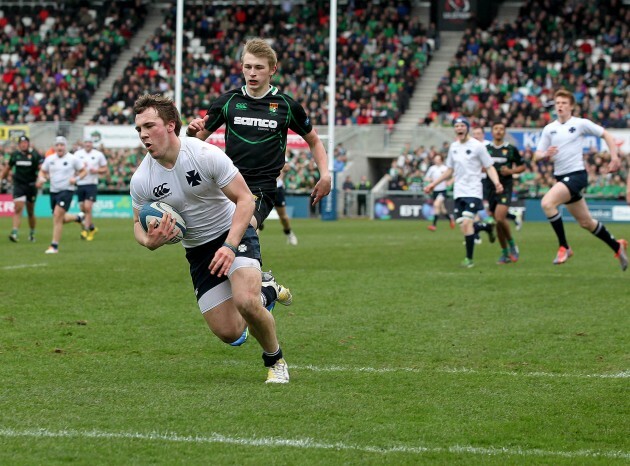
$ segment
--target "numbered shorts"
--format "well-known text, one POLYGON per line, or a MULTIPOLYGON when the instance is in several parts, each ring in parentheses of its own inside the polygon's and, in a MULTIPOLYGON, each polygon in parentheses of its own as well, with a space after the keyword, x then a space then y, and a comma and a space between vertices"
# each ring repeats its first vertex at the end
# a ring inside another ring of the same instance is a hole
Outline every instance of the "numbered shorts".
POLYGON ((456 219, 457 223, 461 223, 462 219, 469 219, 474 220, 476 213, 483 210, 483 204, 482 199, 471 197, 463 197, 455 199, 453 213, 456 219))
POLYGON ((77 185, 77 193, 78 201, 83 202, 87 200, 90 201, 95 202, 97 198, 97 190, 98 186, 95 184, 91 184, 87 185, 77 185))
POLYGON ((37 189, 35 185, 15 184, 13 190, 13 197, 14 201, 17 201, 33 203, 36 201, 37 193, 37 189))
POLYGON ((262 262, 261 257, 259 239, 254 229, 250 224, 237 248, 236 258, 229 271, 227 276, 218 277, 210 273, 209 266, 216 252, 223 244, 228 235, 228 231, 224 232, 221 236, 205 244, 191 248, 186 248, 186 257, 189 263, 191 276, 200 311, 204 313, 233 297, 228 277, 236 270, 243 267, 253 267, 260 271, 262 262))
POLYGON ((285 190, 284 186, 280 186, 282 187, 277 187, 274 202, 274 206, 277 207, 285 207, 286 205, 286 201, 285 190))
POLYGON ((56 205, 67 211, 70 209, 71 203, 75 191, 65 190, 55 193, 50 192, 50 200, 51 210, 54 211, 56 205))
POLYGON ((505 181, 501 180, 504 189, 502 193, 500 194, 497 193, 494 185, 490 180, 490 185, 488 189, 487 195, 488 196, 484 198, 488 201, 488 206, 489 212, 494 213, 497 205, 504 205, 509 207, 511 205, 511 201, 513 188, 513 183, 512 179, 510 179, 505 181))
POLYGON ((565 184, 569 190, 571 195, 571 199, 566 204, 574 203, 582 199, 582 192, 588 185, 588 176, 586 171, 582 170, 561 175, 555 175, 556 181, 565 184))

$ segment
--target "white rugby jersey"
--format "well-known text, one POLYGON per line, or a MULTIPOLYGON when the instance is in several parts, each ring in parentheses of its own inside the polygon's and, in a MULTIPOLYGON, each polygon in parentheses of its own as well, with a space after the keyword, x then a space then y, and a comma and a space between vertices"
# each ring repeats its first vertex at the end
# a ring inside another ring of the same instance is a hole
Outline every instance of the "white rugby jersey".
POLYGON ((482 168, 487 168, 493 165, 493 161, 487 150, 485 145, 474 138, 470 137, 466 142, 461 143, 457 140, 451 143, 446 161, 445 162, 446 166, 454 170, 455 183, 454 184, 454 198, 471 197, 483 199, 482 178, 482 168))
POLYGON ((50 193, 57 193, 66 190, 74 191, 76 189, 74 185, 70 183, 70 179, 75 176, 77 171, 80 171, 83 167, 83 163, 71 153, 67 152, 63 157, 59 157, 56 153, 45 158, 44 162, 41 169, 48 174, 50 178, 50 193))
MULTIPOLYGON (((443 164, 439 166, 435 165, 430 166, 426 173, 425 178, 431 181, 438 179, 441 176, 450 168, 443 164)), ((434 187, 434 191, 443 191, 447 190, 447 184, 446 180, 441 182, 434 187)))
POLYGON ((181 245, 188 248, 201 245, 215 239, 231 227, 235 204, 225 196, 221 189, 230 183, 238 172, 230 158, 219 148, 196 138, 182 138, 180 152, 173 168, 169 169, 164 167, 147 154, 132 177, 130 187, 133 208, 140 210, 143 205, 155 201, 162 201, 172 206, 184 219, 187 230, 181 245))
POLYGON ((543 130, 539 141, 536 150, 544 152, 551 146, 557 146, 558 152, 555 156, 551 158, 554 164, 554 175, 559 176, 569 173, 584 170, 585 168, 583 157, 583 136, 588 134, 601 137, 604 131, 603 127, 594 123, 590 120, 576 117, 572 117, 563 124, 556 120, 546 126, 543 130))
POLYGON ((107 165, 107 161, 104 154, 100 151, 93 149, 88 153, 84 149, 80 149, 73 154, 85 164, 88 173, 83 179, 77 181, 77 185, 98 185, 99 175, 97 174, 90 173, 90 170, 97 169, 107 165))

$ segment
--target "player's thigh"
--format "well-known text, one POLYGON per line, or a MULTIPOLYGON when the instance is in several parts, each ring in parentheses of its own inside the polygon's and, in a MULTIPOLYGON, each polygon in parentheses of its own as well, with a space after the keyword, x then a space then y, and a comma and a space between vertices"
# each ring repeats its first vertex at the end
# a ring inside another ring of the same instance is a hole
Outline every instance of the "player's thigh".
POLYGON ((16 215, 21 214, 23 210, 26 203, 25 201, 25 197, 17 199, 14 199, 13 204, 14 202, 14 212, 16 215))
POLYGON ((230 283, 232 290, 232 299, 237 309, 242 313, 255 312, 258 308, 262 306, 260 294, 261 292, 261 270, 253 262, 249 265, 245 265, 232 271, 229 277, 230 283))
POLYGON ((495 206, 493 217, 498 221, 505 221, 507 217, 509 206, 509 205, 500 203, 495 206))
POLYGON ((241 334, 246 323, 234 304, 233 300, 230 298, 202 314, 210 330, 220 338, 229 341, 235 341, 241 334))
POLYGON ((282 206, 276 206, 275 208, 277 212, 280 219, 286 219, 287 217, 286 207, 282 206))
POLYGON ((572 196, 570 190, 565 184, 561 182, 556 182, 550 189, 543 197, 541 201, 543 208, 548 207, 557 207, 570 201, 572 196))
POLYGON ((575 202, 570 203, 565 206, 581 227, 586 228, 590 230, 594 228, 597 222, 593 219, 586 202, 584 198, 583 198, 575 202))

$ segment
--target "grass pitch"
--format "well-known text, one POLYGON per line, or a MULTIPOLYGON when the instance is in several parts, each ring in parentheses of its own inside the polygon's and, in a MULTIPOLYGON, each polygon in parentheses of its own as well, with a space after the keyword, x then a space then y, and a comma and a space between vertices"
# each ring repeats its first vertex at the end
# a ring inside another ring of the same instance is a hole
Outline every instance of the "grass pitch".
MULTIPOLYGON (((486 241, 475 249, 475 269, 460 269, 464 253, 461 234, 441 222, 436 233, 427 231, 425 222, 348 220, 332 222, 293 220, 300 246, 287 246, 278 222, 270 221, 261 235, 265 265, 294 293, 294 305, 274 310, 280 339, 290 368, 291 384, 267 387, 259 347, 253 339, 241 348, 230 348, 211 335, 198 311, 181 246, 166 246, 152 253, 134 242, 130 220, 102 220, 95 242, 80 241, 77 225, 66 225, 58 256, 43 255, 50 236, 51 220, 40 220, 37 244, 27 243, 23 224, 20 244, 0 236, 0 464, 428 464, 627 464, 630 459, 629 326, 630 271, 623 273, 608 247, 572 223, 566 227, 575 256, 564 266, 551 265, 557 247, 550 226, 543 223, 527 223, 516 236, 523 257, 517 264, 495 265, 500 248, 486 241)), ((630 237, 630 225, 609 224, 616 237, 630 237)), ((0 230, 8 236, 11 219, 1 219, 0 230)))

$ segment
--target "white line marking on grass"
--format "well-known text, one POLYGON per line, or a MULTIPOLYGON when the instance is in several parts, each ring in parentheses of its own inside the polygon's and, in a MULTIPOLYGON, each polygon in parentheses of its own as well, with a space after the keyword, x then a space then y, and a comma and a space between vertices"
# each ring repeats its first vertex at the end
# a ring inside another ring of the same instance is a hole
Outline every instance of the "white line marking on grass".
POLYGON ((16 269, 31 268, 44 267, 48 265, 47 263, 41 263, 37 264, 22 264, 10 266, 6 266, 2 267, 2 270, 11 270, 16 269))
POLYGON ((500 371, 482 371, 466 368, 441 368, 431 369, 409 368, 382 368, 360 367, 328 366, 298 365, 290 364, 289 368, 308 370, 316 372, 355 372, 378 373, 410 372, 414 373, 431 372, 431 371, 444 373, 461 374, 482 374, 511 376, 534 377, 563 378, 590 378, 613 379, 621 379, 630 378, 630 371, 624 371, 616 373, 606 374, 582 374, 560 373, 536 372, 500 371))
POLYGON ((347 450, 381 454, 401 453, 406 454, 440 454, 444 453, 457 454, 468 454, 484 456, 495 456, 500 455, 538 457, 542 456, 572 458, 599 458, 630 459, 630 453, 623 451, 580 450, 574 451, 558 451, 535 449, 525 449, 517 447, 480 447, 456 445, 448 447, 401 446, 388 447, 353 445, 340 442, 332 443, 321 442, 310 438, 298 439, 286 439, 273 437, 265 438, 243 438, 226 436, 216 433, 212 433, 208 436, 184 436, 173 433, 105 432, 96 430, 88 431, 66 430, 54 431, 43 429, 17 430, 8 428, 0 428, 0 437, 13 438, 21 437, 34 438, 76 438, 138 440, 201 444, 226 444, 261 447, 288 447, 308 449, 337 450, 347 450))

